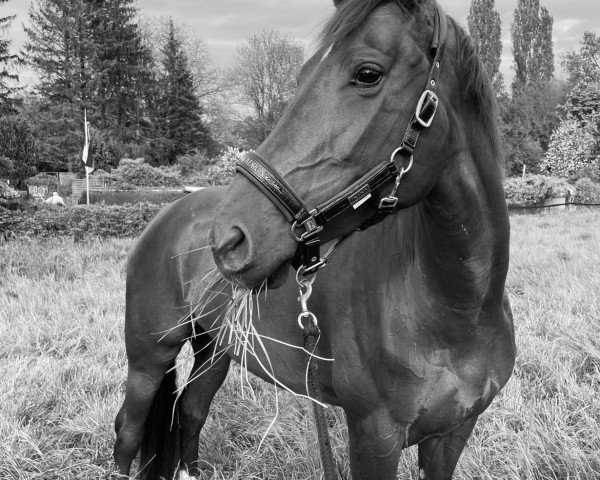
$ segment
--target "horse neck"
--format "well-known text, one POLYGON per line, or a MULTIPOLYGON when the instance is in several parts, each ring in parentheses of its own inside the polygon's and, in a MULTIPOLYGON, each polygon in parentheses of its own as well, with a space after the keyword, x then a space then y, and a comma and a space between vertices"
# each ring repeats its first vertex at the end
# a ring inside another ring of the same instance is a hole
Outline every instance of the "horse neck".
POLYGON ((467 138, 459 139, 451 157, 434 188, 418 209, 417 223, 416 259, 427 284, 441 304, 454 310, 467 311, 479 311, 488 301, 501 305, 508 262, 509 223, 498 164, 498 154, 481 126, 477 126, 478 118, 473 117, 463 132, 470 132, 467 138))

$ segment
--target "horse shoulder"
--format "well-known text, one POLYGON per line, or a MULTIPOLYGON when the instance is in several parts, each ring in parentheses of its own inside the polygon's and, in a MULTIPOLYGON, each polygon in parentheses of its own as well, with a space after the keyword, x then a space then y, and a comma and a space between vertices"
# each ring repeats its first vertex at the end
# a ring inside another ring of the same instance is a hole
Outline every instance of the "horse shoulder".
POLYGON ((190 194, 164 208, 149 224, 133 245, 128 255, 126 297, 127 319, 126 324, 138 333, 145 330, 153 332, 170 330, 187 309, 189 290, 194 283, 194 279, 214 267, 208 244, 208 233, 212 218, 217 207, 224 189, 220 188, 208 188, 190 194))

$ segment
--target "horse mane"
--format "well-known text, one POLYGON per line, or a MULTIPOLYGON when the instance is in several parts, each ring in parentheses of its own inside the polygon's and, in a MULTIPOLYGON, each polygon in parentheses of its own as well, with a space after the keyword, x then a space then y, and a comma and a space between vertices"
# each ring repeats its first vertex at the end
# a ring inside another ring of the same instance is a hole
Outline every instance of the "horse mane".
MULTIPOLYGON (((448 21, 454 26, 457 54, 456 70, 460 84, 466 87, 460 89, 462 99, 472 104, 478 112, 483 125, 491 141, 494 152, 501 152, 500 139, 496 120, 497 112, 496 94, 488 77, 487 72, 478 54, 475 44, 467 33, 452 17, 448 16, 448 21)), ((402 0, 345 0, 338 6, 333 14, 324 26, 319 37, 319 50, 325 52, 333 45, 342 41, 363 25, 372 12, 381 5, 392 1, 396 1, 400 8, 414 16, 423 12, 419 4, 410 9, 403 4, 402 0)), ((495 155, 501 162, 501 154, 495 155)))
POLYGON ((497 104, 496 93, 492 85, 484 65, 478 53, 477 47, 466 31, 452 17, 448 17, 449 21, 453 24, 456 38, 457 58, 457 71, 459 83, 465 87, 460 90, 464 101, 471 102, 478 112, 481 121, 489 137, 499 162, 502 161, 502 156, 498 154, 501 150, 500 145, 500 138, 497 123, 497 104))

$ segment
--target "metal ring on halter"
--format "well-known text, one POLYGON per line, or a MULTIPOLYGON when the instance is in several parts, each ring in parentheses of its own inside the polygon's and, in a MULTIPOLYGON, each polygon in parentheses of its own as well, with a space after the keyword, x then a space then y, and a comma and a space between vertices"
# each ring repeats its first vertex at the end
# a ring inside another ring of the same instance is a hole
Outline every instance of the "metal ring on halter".
POLYGON ((318 322, 316 317, 312 312, 308 311, 302 311, 298 316, 298 323, 301 329, 302 329, 306 328, 302 321, 303 318, 306 317, 310 320, 308 321, 311 322, 315 325, 313 326, 318 326, 318 322))
MULTIPOLYGON (((388 198, 395 198, 395 196, 399 187, 401 180, 406 173, 412 168, 413 162, 413 156, 411 155, 409 163, 406 169, 403 166, 396 177, 394 186, 392 190, 388 196, 388 198)), ((400 149, 397 149, 392 155, 392 162, 396 152, 400 149)), ((394 203, 390 208, 395 208, 396 203, 394 203)), ((397 197, 396 200, 397 203, 397 197)))
MULTIPOLYGON (((409 163, 406 169, 402 166, 401 167, 401 173, 402 175, 406 173, 412 168, 413 164, 413 160, 414 158, 412 154, 410 157, 409 163)), ((393 151, 390 157, 390 163, 394 163, 396 155, 401 151, 404 149, 401 145, 400 147, 399 147, 393 151)))
POLYGON ((296 274, 296 281, 299 286, 305 285, 307 284, 312 285, 316 278, 316 273, 315 271, 311 278, 310 276, 303 277, 303 276, 306 271, 306 266, 302 265, 297 269, 296 274))

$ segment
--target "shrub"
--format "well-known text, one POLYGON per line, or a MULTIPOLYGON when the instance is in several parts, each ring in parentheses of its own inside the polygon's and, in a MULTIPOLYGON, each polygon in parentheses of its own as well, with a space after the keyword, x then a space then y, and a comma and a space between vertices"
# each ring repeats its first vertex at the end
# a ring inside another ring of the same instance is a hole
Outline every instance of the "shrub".
POLYGON ((18 198, 21 196, 18 191, 15 190, 3 181, 0 181, 0 199, 13 199, 18 198))
POLYGON ((595 136, 598 132, 594 132, 593 128, 588 126, 581 126, 575 119, 569 119, 562 122, 552 135, 548 150, 545 155, 541 166, 553 176, 573 179, 578 176, 578 172, 587 166, 594 163, 594 158, 592 152, 596 141, 595 136))
POLYGON ((209 158, 205 155, 201 153, 197 152, 192 154, 185 155, 178 157, 177 162, 177 166, 179 170, 179 175, 184 178, 192 176, 202 171, 210 162, 209 158))
POLYGON ((160 211, 162 207, 145 203, 129 206, 104 206, 100 205, 68 207, 41 206, 34 211, 27 212, 19 211, 13 211, 0 207, 0 231, 5 235, 34 237, 73 236, 80 235, 82 230, 88 236, 105 238, 110 237, 133 237, 139 235, 151 219, 160 211))
POLYGON ((596 183, 600 183, 600 157, 597 157, 594 162, 589 164, 585 166, 575 174, 572 178, 574 180, 578 180, 583 178, 587 178, 591 180, 596 183))
POLYGON ((566 180, 540 175, 531 175, 524 178, 518 177, 508 178, 504 184, 505 196, 508 204, 513 205, 521 205, 525 206, 536 205, 551 197, 564 197, 571 188, 570 184, 566 180))
POLYGON ((169 170, 154 167, 144 162, 143 158, 137 159, 122 159, 118 168, 112 171, 108 178, 112 185, 120 190, 135 189, 141 187, 180 187, 181 184, 177 178, 176 174, 169 170))
MULTIPOLYGON (((101 191, 93 190, 90 191, 90 204, 121 205, 133 204, 146 202, 152 204, 159 205, 172 202, 184 196, 183 189, 175 190, 166 189, 154 190, 129 190, 121 191, 105 190, 101 191)), ((79 204, 86 204, 87 200, 87 192, 83 190, 78 201, 79 204)))
POLYGON ((50 174, 42 172, 35 175, 35 176, 28 178, 28 184, 35 186, 48 186, 49 190, 52 186, 52 188, 56 189, 58 180, 57 176, 50 174))
POLYGON ((578 180, 575 184, 575 201, 582 203, 600 203, 600 185, 594 182, 588 178, 583 178, 578 180))
POLYGON ((231 182, 236 173, 235 167, 236 163, 242 154, 239 150, 231 147, 226 148, 214 163, 207 166, 199 173, 196 175, 187 179, 191 183, 198 186, 205 186, 226 185, 231 182))

